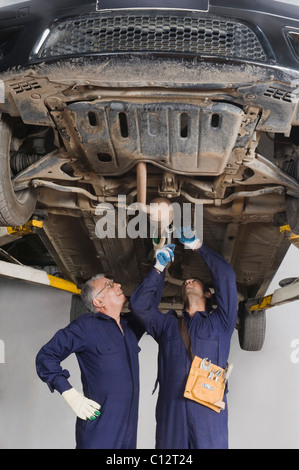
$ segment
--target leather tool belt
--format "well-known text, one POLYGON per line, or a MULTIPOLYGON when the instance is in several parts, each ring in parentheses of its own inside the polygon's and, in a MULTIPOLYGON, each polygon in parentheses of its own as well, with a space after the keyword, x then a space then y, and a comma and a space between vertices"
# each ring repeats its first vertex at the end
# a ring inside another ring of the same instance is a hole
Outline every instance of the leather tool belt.
POLYGON ((202 359, 196 356, 195 356, 192 362, 187 381, 184 393, 184 397, 193 400, 218 412, 225 409, 225 404, 223 401, 224 392, 226 383, 225 375, 226 373, 226 369, 221 368, 207 360, 207 358, 202 359))
POLYGON ((225 403, 223 400, 224 393, 227 381, 233 366, 231 364, 227 364, 226 368, 224 369, 212 363, 206 358, 203 359, 197 356, 192 353, 190 334, 186 322, 182 316, 179 320, 179 329, 188 354, 192 362, 184 392, 184 397, 197 402, 219 413, 220 411, 225 409, 225 403))

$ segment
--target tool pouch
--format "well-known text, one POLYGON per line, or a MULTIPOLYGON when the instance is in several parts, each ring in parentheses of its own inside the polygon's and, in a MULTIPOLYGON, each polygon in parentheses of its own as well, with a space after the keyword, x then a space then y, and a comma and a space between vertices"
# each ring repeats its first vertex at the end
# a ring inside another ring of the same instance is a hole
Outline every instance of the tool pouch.
POLYGON ((233 365, 227 365, 225 369, 213 364, 206 358, 202 359, 192 353, 191 340, 188 328, 184 318, 180 316, 179 321, 179 329, 186 349, 191 361, 191 365, 184 393, 184 397, 190 399, 210 408, 220 414, 220 411, 225 409, 225 404, 223 401, 224 392, 228 376, 233 365))
POLYGON ((223 401, 224 392, 226 383, 225 378, 225 369, 220 368, 220 367, 209 362, 210 365, 209 370, 202 369, 201 365, 206 359, 202 359, 196 356, 195 356, 192 362, 187 381, 184 393, 184 397, 190 399, 210 408, 219 413, 220 411, 225 409, 225 404, 223 401), (216 373, 220 375, 215 375, 216 373))

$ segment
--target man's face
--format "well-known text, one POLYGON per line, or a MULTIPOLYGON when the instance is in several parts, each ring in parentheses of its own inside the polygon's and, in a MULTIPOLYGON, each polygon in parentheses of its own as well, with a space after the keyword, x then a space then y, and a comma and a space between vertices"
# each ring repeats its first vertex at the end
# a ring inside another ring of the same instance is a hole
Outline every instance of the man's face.
POLYGON ((126 298, 121 288, 121 284, 117 283, 110 279, 103 277, 105 278, 97 279, 94 283, 94 292, 96 292, 93 299, 95 306, 100 308, 101 305, 105 305, 107 309, 118 305, 125 304, 126 298))
POLYGON ((191 278, 184 281, 184 282, 181 289, 181 296, 184 303, 186 303, 187 300, 189 296, 197 296, 198 300, 204 300, 205 303, 207 299, 210 299, 212 294, 209 290, 205 290, 205 287, 204 282, 199 279, 195 278, 191 278))
POLYGON ((198 295, 201 297, 205 296, 204 295, 204 287, 202 282, 198 279, 191 278, 186 280, 185 281, 182 286, 182 297, 184 301, 188 295, 192 294, 194 295, 198 295))

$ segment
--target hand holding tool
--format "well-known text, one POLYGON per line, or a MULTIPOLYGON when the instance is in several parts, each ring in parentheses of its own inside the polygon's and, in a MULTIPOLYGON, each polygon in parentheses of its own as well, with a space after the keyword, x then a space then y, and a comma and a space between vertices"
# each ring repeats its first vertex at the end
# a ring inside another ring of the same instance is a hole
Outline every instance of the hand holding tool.
POLYGON ((181 243, 187 248, 193 249, 198 248, 200 247, 202 243, 197 236, 196 237, 195 231, 192 230, 191 226, 187 226, 189 227, 181 227, 178 231, 178 237, 181 243))
POLYGON ((175 245, 173 244, 169 244, 162 247, 164 248, 157 249, 155 254, 156 260, 156 264, 155 262, 154 268, 161 272, 163 272, 165 268, 174 258, 174 253, 175 245))

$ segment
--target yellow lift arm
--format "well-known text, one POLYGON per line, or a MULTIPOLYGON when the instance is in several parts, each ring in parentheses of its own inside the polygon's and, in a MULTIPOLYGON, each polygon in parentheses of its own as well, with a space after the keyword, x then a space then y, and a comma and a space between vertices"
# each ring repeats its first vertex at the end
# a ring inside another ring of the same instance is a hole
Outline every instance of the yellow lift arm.
POLYGON ((0 261, 0 276, 8 278, 16 279, 28 282, 52 287, 66 291, 75 294, 80 294, 80 290, 75 284, 71 282, 55 276, 47 274, 45 271, 22 265, 8 262, 4 261, 0 261))
MULTIPOLYGON (((27 282, 49 286, 75 294, 80 294, 80 290, 75 284, 70 281, 48 274, 44 271, 23 265, 16 260, 12 259, 12 263, 4 261, 0 261, 0 276, 21 280, 27 282)), ((43 227, 43 222, 33 218, 23 225, 22 226, 8 227, 0 227, 0 237, 2 244, 0 241, 0 246, 14 239, 19 238, 34 233, 43 227)))
MULTIPOLYGON (((273 294, 271 294, 259 299, 255 299, 250 301, 252 305, 248 308, 252 312, 269 309, 275 306, 294 301, 299 299, 299 278, 295 278, 288 284, 275 290, 273 294)), ((284 233, 285 237, 298 247, 299 235, 293 233, 291 230, 289 225, 285 225, 280 227, 280 232, 284 233)))
POLYGON ((272 294, 256 300, 256 303, 248 309, 253 312, 256 311, 268 309, 279 305, 297 300, 299 300, 299 278, 295 278, 291 283, 277 289, 272 294))

